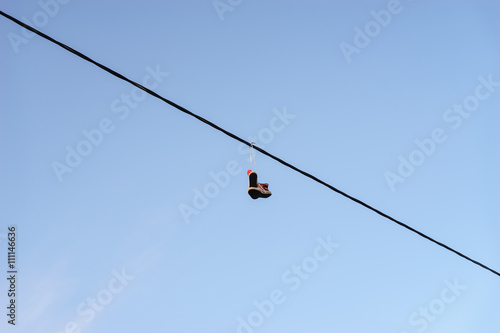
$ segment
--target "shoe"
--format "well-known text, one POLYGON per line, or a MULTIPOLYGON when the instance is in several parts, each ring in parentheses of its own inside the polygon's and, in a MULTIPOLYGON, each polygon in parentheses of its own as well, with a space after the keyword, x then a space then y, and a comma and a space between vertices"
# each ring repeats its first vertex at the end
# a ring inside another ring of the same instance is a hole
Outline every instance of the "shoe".
POLYGON ((260 197, 265 198, 267 198, 273 194, 268 190, 268 184, 266 183, 260 183, 259 182, 258 187, 260 191, 260 197))
POLYGON ((257 188, 258 185, 257 180, 257 173, 253 172, 252 170, 248 170, 247 173, 247 174, 249 177, 249 188, 257 188))
POLYGON ((249 184, 248 193, 252 198, 253 199, 257 199, 259 196, 259 192, 257 180, 257 174, 254 172, 248 169, 247 174, 249 177, 249 184))
POLYGON ((249 183, 248 194, 253 198, 251 199, 264 198, 270 197, 272 193, 268 190, 268 186, 267 182, 262 184, 257 182, 257 175, 254 171, 248 170, 247 174, 249 177, 249 183))

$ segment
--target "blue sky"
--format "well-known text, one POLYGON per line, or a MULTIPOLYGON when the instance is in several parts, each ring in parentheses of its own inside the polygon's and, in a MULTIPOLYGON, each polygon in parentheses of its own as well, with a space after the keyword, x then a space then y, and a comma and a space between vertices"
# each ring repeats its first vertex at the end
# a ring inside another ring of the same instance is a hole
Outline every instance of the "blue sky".
MULTIPOLYGON (((0 242, 6 257, 6 227, 17 225, 17 316, 15 329, 2 313, 1 332, 116 332, 161 331, 171 332, 500 332, 500 279, 495 275, 431 243, 258 153, 256 158, 259 181, 269 183, 272 197, 253 201, 247 194, 248 150, 235 141, 43 39, 32 36, 2 16, 0 114, 1 194, 0 242)), ((28 22, 44 32, 245 139, 471 257, 499 271, 499 167, 500 45, 498 41, 500 7, 496 1, 258 1, 234 0, 208 1, 20 1, 4 0, 1 11, 28 22)), ((8 304, 6 280, 0 284, 1 303, 8 304)))

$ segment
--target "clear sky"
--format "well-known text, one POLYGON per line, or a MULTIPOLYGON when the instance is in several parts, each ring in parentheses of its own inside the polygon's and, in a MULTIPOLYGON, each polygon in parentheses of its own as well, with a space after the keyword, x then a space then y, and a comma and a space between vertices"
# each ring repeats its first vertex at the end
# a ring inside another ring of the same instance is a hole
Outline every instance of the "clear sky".
MULTIPOLYGON (((259 181, 269 183, 271 198, 252 200, 247 193, 248 148, 39 37, 34 36, 0 16, 0 132, 1 176, 0 242, 3 276, 7 276, 7 227, 16 225, 16 328, 7 323, 8 280, 0 282, 1 332, 57 333, 92 332, 316 332, 451 332, 500 333, 500 278, 393 223, 257 152, 256 162, 259 181)), ((498 1, 436 1, 412 0, 331 1, 197 0, 155 1, 3 0, 1 10, 26 21, 46 33, 260 147, 485 264, 500 271, 499 113, 500 101, 500 6, 498 1)))

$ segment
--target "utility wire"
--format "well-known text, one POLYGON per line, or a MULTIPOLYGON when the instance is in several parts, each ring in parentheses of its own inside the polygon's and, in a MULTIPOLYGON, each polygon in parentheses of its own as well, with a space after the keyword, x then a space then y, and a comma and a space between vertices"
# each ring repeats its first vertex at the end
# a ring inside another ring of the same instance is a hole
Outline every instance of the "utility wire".
MULTIPOLYGON (((126 77, 121 74, 77 51, 61 42, 58 41, 21 21, 1 11, 0 12, 1 15, 30 31, 44 38, 102 69, 115 76, 129 83, 183 112, 197 119, 236 140, 250 147, 252 146, 251 143, 224 129, 204 118, 173 102, 165 98, 153 91, 126 77)), ((257 146, 253 145, 253 148, 256 150, 299 173, 319 183, 345 197, 389 220, 438 245, 475 264, 493 273, 498 276, 500 276, 499 272, 469 257, 441 242, 388 215, 366 203, 342 191, 310 174, 279 158, 257 146)))

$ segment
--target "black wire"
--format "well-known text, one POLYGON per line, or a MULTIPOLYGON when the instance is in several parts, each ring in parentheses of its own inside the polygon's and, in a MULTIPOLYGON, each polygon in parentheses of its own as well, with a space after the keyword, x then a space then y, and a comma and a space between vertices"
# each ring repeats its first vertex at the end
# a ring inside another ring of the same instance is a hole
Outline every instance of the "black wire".
MULTIPOLYGON (((0 10, 0 14, 21 26, 56 44, 72 53, 123 80, 129 83, 185 113, 222 132, 228 136, 250 147, 252 145, 247 141, 224 129, 202 117, 171 101, 165 98, 153 91, 145 87, 115 71, 97 62, 85 55, 62 43, 7 14, 0 10)), ((417 230, 358 199, 338 189, 331 185, 308 173, 273 155, 257 146, 253 145, 254 149, 284 165, 301 174, 325 186, 335 192, 357 203, 391 221, 442 247, 471 262, 499 276, 500 273, 485 265, 477 261, 417 230)))

